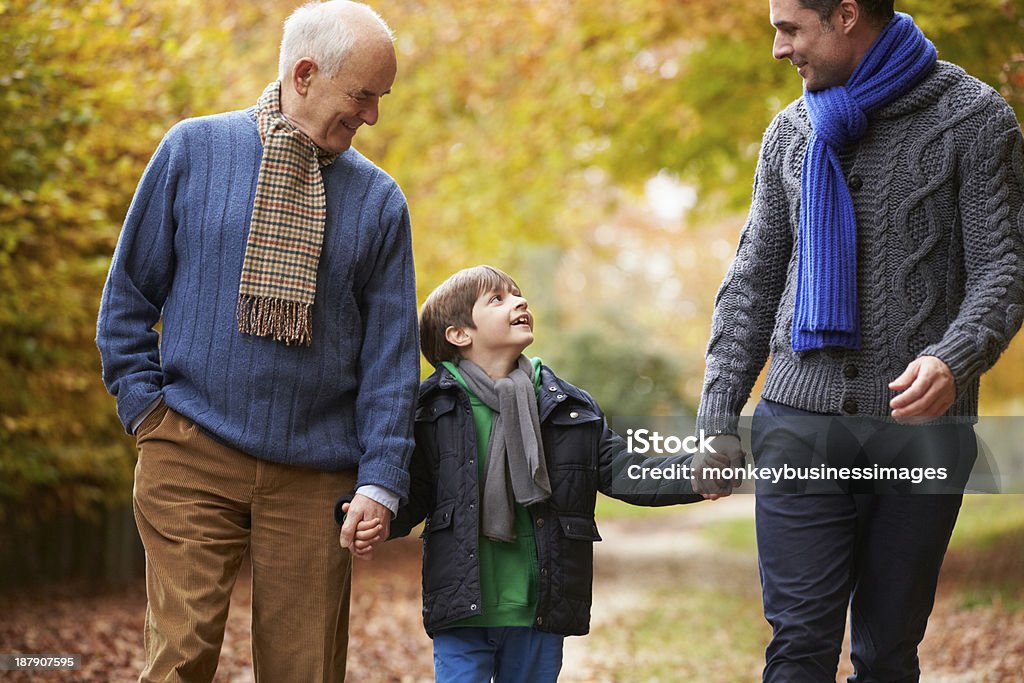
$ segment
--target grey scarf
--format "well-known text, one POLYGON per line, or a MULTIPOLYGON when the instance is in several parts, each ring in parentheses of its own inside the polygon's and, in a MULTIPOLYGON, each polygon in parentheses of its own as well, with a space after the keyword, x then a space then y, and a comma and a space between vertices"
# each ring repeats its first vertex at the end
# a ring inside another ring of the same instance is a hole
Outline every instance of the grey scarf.
POLYGON ((458 368, 470 391, 496 413, 493 423, 489 442, 482 494, 482 533, 493 540, 511 542, 516 539, 513 501, 525 506, 546 500, 550 497, 551 489, 545 462, 536 396, 533 379, 533 367, 528 359, 521 355, 516 367, 508 377, 493 381, 479 365, 467 360, 459 361, 458 368))

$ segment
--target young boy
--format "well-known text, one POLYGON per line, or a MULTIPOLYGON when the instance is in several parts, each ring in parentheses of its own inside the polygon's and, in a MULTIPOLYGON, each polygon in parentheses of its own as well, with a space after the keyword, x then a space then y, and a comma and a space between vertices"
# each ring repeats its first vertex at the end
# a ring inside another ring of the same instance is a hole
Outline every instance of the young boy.
MULTIPOLYGON (((409 501, 390 524, 391 537, 405 536, 424 519, 423 616, 426 631, 433 637, 436 680, 443 683, 487 681, 537 683, 556 680, 561 667, 563 636, 587 634, 590 620, 593 542, 601 540, 593 518, 597 491, 640 505, 665 505, 700 501, 686 481, 630 489, 619 474, 632 464, 666 467, 687 462, 690 456, 645 459, 628 451, 624 440, 609 429, 598 405, 587 393, 562 380, 536 358, 531 361, 521 354, 534 341, 534 319, 517 285, 506 273, 489 266, 477 266, 454 274, 429 295, 420 312, 422 353, 437 370, 421 384, 415 427, 416 448, 410 468, 412 481, 409 501)), ((374 533, 367 525, 360 538, 374 533)))

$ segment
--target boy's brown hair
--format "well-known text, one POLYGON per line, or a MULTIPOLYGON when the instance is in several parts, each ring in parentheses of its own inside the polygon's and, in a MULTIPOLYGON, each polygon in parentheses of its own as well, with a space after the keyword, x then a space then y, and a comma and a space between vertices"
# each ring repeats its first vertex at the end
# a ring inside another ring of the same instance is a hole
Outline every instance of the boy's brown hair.
POLYGON ((420 311, 420 334, 422 354, 435 368, 444 361, 457 362, 462 358, 459 348, 447 341, 445 331, 451 326, 475 329, 472 313, 475 302, 484 293, 496 290, 519 293, 519 287, 509 275, 487 264, 461 270, 450 276, 427 297, 420 311))

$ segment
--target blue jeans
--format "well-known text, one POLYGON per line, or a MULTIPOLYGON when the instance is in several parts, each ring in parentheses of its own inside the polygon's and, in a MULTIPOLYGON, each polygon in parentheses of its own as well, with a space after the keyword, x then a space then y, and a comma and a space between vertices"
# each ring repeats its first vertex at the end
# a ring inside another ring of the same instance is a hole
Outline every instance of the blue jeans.
MULTIPOLYGON (((848 610, 851 616, 851 657, 855 672, 847 683, 914 683, 920 674, 917 652, 932 608, 941 564, 961 505, 962 494, 911 493, 890 489, 886 493, 849 487, 829 493, 808 493, 801 486, 787 493, 760 485, 756 500, 756 530, 765 617, 773 627, 773 637, 766 651, 765 683, 820 683, 835 679, 848 610)), ((867 460, 893 463, 926 451, 927 458, 969 467, 973 462, 973 428, 968 424, 935 431, 946 436, 923 443, 905 427, 890 425, 863 441, 847 430, 849 423, 763 400, 755 412, 752 449, 759 467, 811 461, 808 443, 827 429, 827 458, 832 462, 867 460)))
POLYGON ((456 627, 438 631, 433 637, 435 679, 437 683, 514 683, 555 683, 562 665, 563 636, 539 631, 529 627, 456 627))

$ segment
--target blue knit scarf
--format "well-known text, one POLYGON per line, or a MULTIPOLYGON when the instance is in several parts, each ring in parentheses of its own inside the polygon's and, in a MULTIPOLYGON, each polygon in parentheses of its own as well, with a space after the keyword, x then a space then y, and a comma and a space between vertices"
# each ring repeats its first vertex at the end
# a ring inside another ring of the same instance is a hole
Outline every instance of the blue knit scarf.
POLYGON ((846 84, 818 91, 804 91, 804 97, 812 128, 802 166, 798 277, 792 333, 793 351, 801 351, 832 346, 857 349, 860 343, 857 297, 857 229, 853 203, 836 153, 863 137, 867 133, 869 115, 913 88, 932 70, 937 60, 936 49, 907 14, 897 13, 868 51, 846 84))

